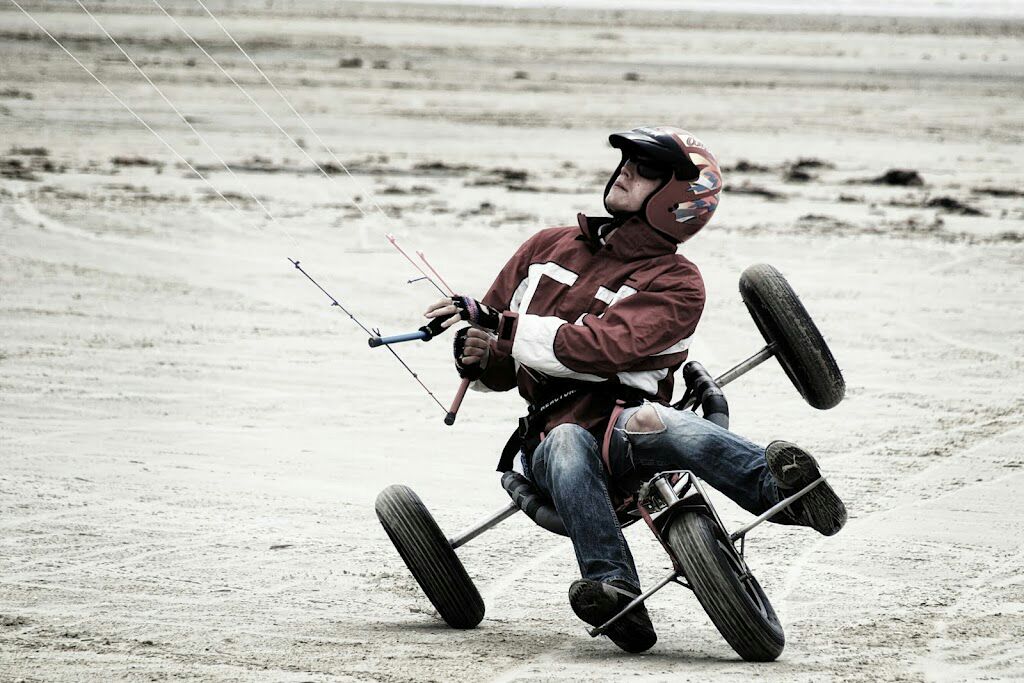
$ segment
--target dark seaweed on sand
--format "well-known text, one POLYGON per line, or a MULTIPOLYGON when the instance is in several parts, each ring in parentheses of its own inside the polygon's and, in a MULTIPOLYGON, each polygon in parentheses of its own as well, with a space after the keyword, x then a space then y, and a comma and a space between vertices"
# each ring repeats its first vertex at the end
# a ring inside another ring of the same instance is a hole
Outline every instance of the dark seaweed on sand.
POLYGON ((866 182, 873 184, 896 186, 908 186, 919 187, 924 185, 924 181, 917 171, 912 169, 890 169, 881 175, 866 182))

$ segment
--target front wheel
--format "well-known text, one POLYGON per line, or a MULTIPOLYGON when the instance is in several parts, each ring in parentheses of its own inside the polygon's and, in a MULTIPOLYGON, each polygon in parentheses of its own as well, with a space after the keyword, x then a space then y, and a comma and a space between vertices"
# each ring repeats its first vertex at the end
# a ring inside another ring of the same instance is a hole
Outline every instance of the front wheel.
POLYGON ((845 395, 845 381, 830 349, 818 328, 795 292, 780 272, 768 263, 749 266, 741 275, 739 287, 742 298, 765 341, 775 344, 776 355, 785 372, 807 403, 818 409, 830 409, 839 403, 845 395))
POLYGON ((737 555, 719 526, 707 515, 695 512, 684 512, 670 521, 666 535, 668 544, 682 568, 686 579, 704 609, 727 642, 746 661, 773 661, 781 654, 785 643, 783 629, 767 597, 757 581, 737 555))
POLYGON ((376 501, 376 513, 382 525, 411 572, 444 621, 454 628, 467 629, 476 627, 484 617, 485 608, 483 600, 451 545, 419 497, 408 486, 392 485, 382 491, 376 501))

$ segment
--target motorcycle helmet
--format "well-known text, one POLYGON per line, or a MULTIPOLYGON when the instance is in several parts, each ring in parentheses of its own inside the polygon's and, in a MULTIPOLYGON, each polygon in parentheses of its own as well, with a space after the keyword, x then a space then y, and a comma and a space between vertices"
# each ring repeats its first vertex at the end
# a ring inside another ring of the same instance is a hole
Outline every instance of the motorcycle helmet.
POLYGON ((660 126, 656 127, 642 127, 608 136, 610 144, 622 151, 622 159, 606 185, 605 198, 626 161, 632 158, 645 168, 641 175, 662 169, 662 184, 650 194, 636 214, 642 218, 653 228, 675 242, 681 243, 693 236, 708 222, 717 207, 722 186, 722 178, 716 157, 701 141, 687 131, 674 127, 660 126))

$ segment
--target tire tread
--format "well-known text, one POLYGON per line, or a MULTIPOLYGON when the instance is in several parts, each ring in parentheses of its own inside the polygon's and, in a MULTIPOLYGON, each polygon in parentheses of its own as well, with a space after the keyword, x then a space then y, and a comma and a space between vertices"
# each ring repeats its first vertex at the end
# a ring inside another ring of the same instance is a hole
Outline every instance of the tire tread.
POLYGON ((787 375, 808 404, 818 409, 829 409, 841 402, 845 394, 845 381, 832 353, 818 328, 795 292, 781 273, 770 264, 755 264, 745 269, 740 279, 740 294, 765 341, 776 343, 778 359, 787 375))
POLYGON ((682 566, 687 580, 699 601, 723 637, 745 661, 773 661, 782 653, 786 638, 779 620, 756 580, 751 578, 766 607, 767 617, 755 606, 735 575, 731 565, 718 545, 717 525, 707 515, 695 512, 684 512, 669 523, 666 535, 668 543, 682 566))
POLYGON ((379 520, 415 579, 444 621, 454 628, 467 629, 476 627, 484 617, 485 608, 483 600, 454 550, 417 494, 405 485, 392 485, 383 490, 377 497, 375 508, 379 520))

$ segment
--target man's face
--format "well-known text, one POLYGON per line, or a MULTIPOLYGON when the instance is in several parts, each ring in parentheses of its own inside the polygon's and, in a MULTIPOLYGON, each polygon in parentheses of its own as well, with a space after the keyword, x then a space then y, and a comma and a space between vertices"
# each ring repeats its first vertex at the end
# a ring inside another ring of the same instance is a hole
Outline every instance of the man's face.
POLYGON ((619 212, 637 212, 651 193, 661 185, 662 178, 648 178, 640 174, 637 169, 637 162, 632 159, 628 159, 621 169, 617 177, 605 196, 605 202, 609 210, 619 212))

